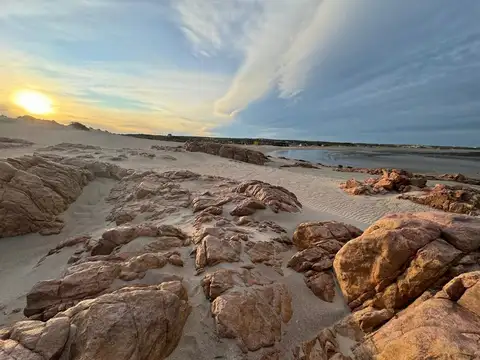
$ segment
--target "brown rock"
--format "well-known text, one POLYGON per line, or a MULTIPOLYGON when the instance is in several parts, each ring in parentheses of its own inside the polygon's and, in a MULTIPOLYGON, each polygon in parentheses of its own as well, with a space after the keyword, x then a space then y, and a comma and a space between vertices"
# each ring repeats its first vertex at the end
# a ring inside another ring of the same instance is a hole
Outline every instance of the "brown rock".
POLYGON ((280 211, 293 212, 299 212, 302 206, 295 195, 291 192, 284 188, 279 186, 275 186, 261 181, 254 180, 252 181, 248 181, 241 184, 235 188, 235 192, 244 194, 260 201, 267 205, 270 209, 276 213, 280 211))
POLYGON ((334 261, 334 266, 338 281, 347 301, 353 309, 363 304, 372 304, 375 308, 398 310, 414 300, 430 287, 445 284, 459 269, 458 264, 464 256, 458 246, 466 250, 476 248, 472 244, 478 241, 476 230, 478 223, 477 219, 460 218, 456 215, 440 215, 424 213, 412 214, 389 214, 368 228, 363 235, 347 243, 337 254, 334 261))
POLYGON ((323 249, 318 247, 312 247, 296 253, 288 262, 287 266, 298 272, 304 272, 313 269, 313 265, 317 265, 315 271, 321 271, 325 269, 316 270, 321 267, 325 267, 328 268, 332 266, 333 260, 330 259, 330 254, 323 249))
POLYGON ((448 212, 472 215, 480 215, 480 190, 464 187, 459 187, 437 184, 436 186, 421 193, 410 193, 400 195, 398 198, 410 200, 417 203, 448 212))
POLYGON ((305 277, 305 281, 307 285, 317 297, 325 301, 329 302, 333 302, 335 295, 335 284, 333 276, 330 272, 321 272, 317 274, 306 278, 305 277))
POLYGON ((228 241, 222 240, 218 238, 211 235, 207 235, 197 247, 196 260, 196 269, 203 268, 206 266, 212 266, 218 264, 222 262, 235 262, 239 261, 239 253, 228 241))
POLYGON ((233 216, 246 216, 251 215, 257 211, 255 210, 261 209, 265 209, 266 205, 261 201, 254 199, 246 199, 236 206, 230 213, 233 216))
POLYGON ((240 161, 259 165, 263 165, 270 160, 262 153, 254 150, 236 146, 230 145, 211 142, 204 142, 190 141, 184 144, 185 150, 192 152, 203 152, 208 154, 215 155, 240 161))
POLYGON ((335 246, 333 249, 327 249, 335 252, 339 250, 338 246, 340 247, 348 241, 361 235, 362 231, 354 226, 334 221, 328 221, 326 222, 309 222, 300 224, 295 231, 293 237, 293 242, 299 250, 301 250, 320 245, 321 247, 328 246, 329 241, 334 240, 335 246), (324 243, 319 243, 324 240, 324 243))
MULTIPOLYGON (((478 275, 464 274, 463 279, 471 279, 470 287, 457 300, 449 298, 446 294, 451 286, 458 283, 457 278, 445 287, 443 292, 413 307, 409 307, 374 333, 359 347, 355 351, 357 358, 362 359, 374 358, 379 360, 396 359, 403 360, 412 359, 474 359, 479 355, 478 336, 480 329, 480 318, 474 310, 480 302, 478 288, 479 288, 478 275), (476 301, 463 301, 471 296, 476 301)), ((455 299, 460 294, 455 291, 455 299)))
POLYGON ((255 351, 263 347, 269 347, 280 341, 281 337, 282 323, 286 323, 291 319, 292 313, 291 297, 285 285, 273 284, 256 289, 248 288, 241 292, 232 292, 221 295, 213 301, 211 309, 214 317, 218 335, 223 338, 233 338, 237 339, 239 346, 244 352, 251 351, 255 351))

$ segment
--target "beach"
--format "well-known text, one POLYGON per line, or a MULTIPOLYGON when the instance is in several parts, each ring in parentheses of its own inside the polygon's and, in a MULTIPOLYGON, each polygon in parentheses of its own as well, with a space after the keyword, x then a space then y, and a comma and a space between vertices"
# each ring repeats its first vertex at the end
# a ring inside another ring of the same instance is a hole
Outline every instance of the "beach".
MULTIPOLYGON (((203 227, 197 228, 199 220, 188 208, 183 209, 179 199, 185 193, 201 198, 217 191, 223 194, 229 187, 255 180, 275 186, 287 189, 301 206, 290 211, 273 211, 268 208, 252 215, 255 220, 253 229, 237 226, 237 232, 248 234, 250 243, 244 248, 252 260, 254 255, 248 249, 258 243, 268 243, 275 249, 271 259, 252 264, 245 252, 233 262, 214 261, 204 274, 199 272, 198 257, 194 259, 189 254, 191 247, 182 248, 174 255, 183 259, 181 268, 169 263, 160 270, 149 270, 139 279, 130 283, 148 285, 181 279, 188 295, 191 310, 178 346, 167 359, 210 359, 214 358, 237 359, 261 359, 267 352, 251 351, 256 347, 245 340, 240 350, 235 340, 224 338, 219 341, 210 309, 210 301, 203 295, 201 277, 219 270, 238 272, 247 271, 238 264, 246 264, 288 292, 294 294, 290 307, 293 314, 289 323, 282 326, 281 337, 277 336, 274 349, 277 354, 290 352, 296 345, 313 337, 318 331, 331 325, 350 313, 337 284, 334 291, 334 300, 330 302, 319 300, 305 284, 303 275, 287 267, 288 259, 296 252, 284 245, 272 245, 272 239, 279 237, 276 231, 290 239, 299 224, 307 222, 340 222, 363 230, 387 214, 410 212, 433 211, 425 206, 399 199, 394 195, 353 197, 339 189, 339 183, 353 177, 362 180, 367 175, 337 172, 329 168, 312 169, 296 167, 281 167, 294 162, 272 157, 266 165, 256 165, 198 152, 187 152, 181 149, 184 144, 140 139, 96 131, 82 131, 42 124, 23 123, 19 121, 1 125, 1 137, 20 139, 32 142, 30 146, 3 149, 0 154, 0 160, 31 155, 73 164, 96 161, 112 165, 116 169, 130 169, 147 177, 133 188, 143 187, 147 190, 158 185, 149 181, 149 174, 179 174, 168 192, 180 185, 183 192, 158 197, 147 206, 162 207, 152 212, 156 224, 174 226, 194 238, 203 227), (257 228, 258 224, 266 224, 268 230, 257 228)), ((83 189, 80 194, 59 217, 65 225, 58 234, 43 236, 36 233, 0 238, 0 307, 0 324, 5 326, 25 318, 22 311, 26 304, 27 295, 38 282, 61 278, 69 268, 68 263, 84 256, 80 244, 51 252, 64 240, 88 235, 93 239, 106 238, 106 233, 117 225, 110 216, 114 213, 118 225, 124 222, 124 213, 117 212, 118 203, 106 201, 121 181, 96 175, 83 189)), ((141 237, 123 246, 119 253, 136 251, 149 244, 149 237, 141 237)), ((222 224, 229 223, 224 231, 233 231, 238 218, 223 214, 222 224)), ((145 215, 135 213, 129 226, 144 227, 145 215)), ((249 148, 268 154, 277 149, 257 146, 249 148)), ((126 281, 116 279, 110 289, 120 288, 126 281)), ((224 209, 234 214, 233 205, 227 204, 224 209)), ((119 210, 125 211, 128 204, 128 198, 119 210)), ((130 189, 128 182, 118 196, 130 189)))

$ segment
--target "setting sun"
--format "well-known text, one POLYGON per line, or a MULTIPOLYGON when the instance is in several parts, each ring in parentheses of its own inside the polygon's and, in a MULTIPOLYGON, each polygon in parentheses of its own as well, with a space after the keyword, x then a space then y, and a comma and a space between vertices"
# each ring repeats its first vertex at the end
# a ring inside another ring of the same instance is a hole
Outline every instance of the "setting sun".
POLYGON ((45 95, 39 92, 34 91, 30 90, 24 90, 17 92, 14 96, 14 103, 22 108, 32 114, 47 114, 52 112, 52 101, 45 95))

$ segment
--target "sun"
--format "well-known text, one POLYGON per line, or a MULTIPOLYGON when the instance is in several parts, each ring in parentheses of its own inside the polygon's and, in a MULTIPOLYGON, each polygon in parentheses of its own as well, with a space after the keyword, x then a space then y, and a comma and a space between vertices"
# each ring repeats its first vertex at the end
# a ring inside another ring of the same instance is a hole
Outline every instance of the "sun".
POLYGON ((52 106, 52 102, 50 98, 43 94, 39 92, 31 90, 23 90, 15 93, 13 99, 14 103, 22 108, 28 112, 32 114, 39 114, 39 115, 51 113, 53 111, 52 106))

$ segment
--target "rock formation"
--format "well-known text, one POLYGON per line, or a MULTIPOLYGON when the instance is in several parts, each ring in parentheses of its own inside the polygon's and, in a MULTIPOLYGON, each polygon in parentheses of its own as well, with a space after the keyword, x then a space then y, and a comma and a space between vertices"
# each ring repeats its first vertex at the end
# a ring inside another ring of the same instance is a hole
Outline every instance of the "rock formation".
POLYGON ((218 143, 210 142, 203 142, 191 141, 184 144, 185 150, 192 152, 203 152, 209 154, 231 159, 253 164, 262 165, 269 161, 267 157, 261 152, 246 148, 230 145, 218 143))
POLYGON ((408 200, 437 209, 449 212, 472 215, 480 215, 480 190, 463 186, 453 186, 438 184, 430 189, 426 189, 422 192, 409 193, 400 195, 399 198, 408 200))
POLYGON ((103 295, 91 300, 82 301, 45 322, 32 320, 21 321, 8 328, 2 330, 0 341, 0 358, 7 360, 43 360, 64 359, 81 360, 85 359, 122 360, 136 359, 141 360, 155 360, 166 359, 175 348, 182 334, 182 330, 190 311, 185 291, 180 282, 166 282, 159 285, 140 287, 126 287, 108 294, 103 295))
POLYGON ((406 213, 388 215, 374 223, 359 237, 346 243, 337 254, 334 261, 334 268, 340 286, 347 302, 352 309, 373 306, 378 309, 400 310, 413 301, 429 288, 442 285, 453 277, 465 271, 471 271, 466 265, 479 266, 479 264, 469 264, 470 258, 480 247, 480 219, 472 217, 439 213, 406 213))
POLYGON ((424 188, 426 186, 427 180, 424 176, 415 175, 405 170, 400 170, 394 169, 390 171, 384 169, 382 176, 378 178, 370 178, 364 181, 363 183, 353 179, 341 184, 340 187, 346 192, 352 195, 360 195, 364 194, 368 195, 379 194, 384 194, 388 192, 405 192, 424 188))

